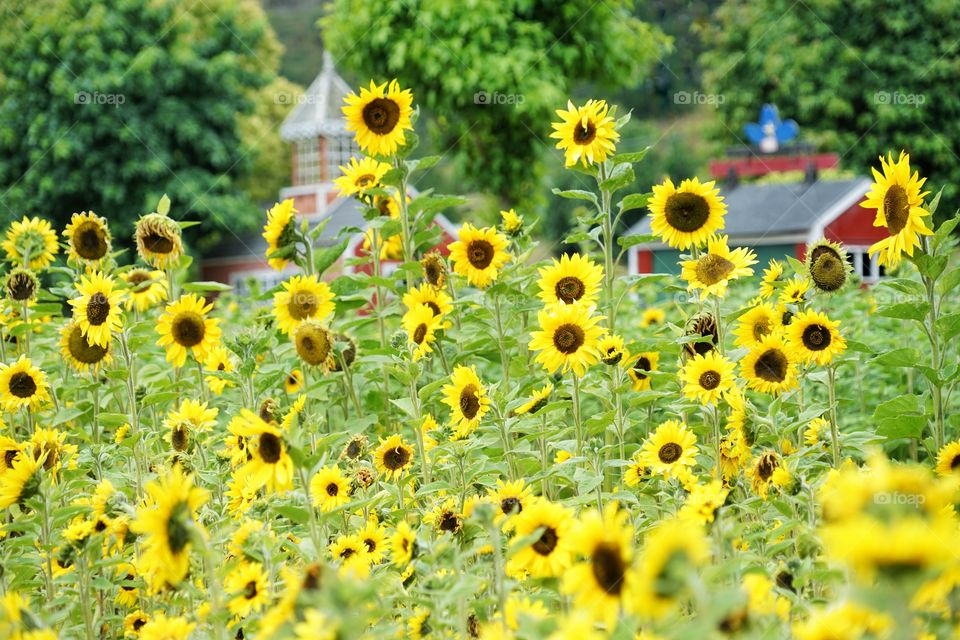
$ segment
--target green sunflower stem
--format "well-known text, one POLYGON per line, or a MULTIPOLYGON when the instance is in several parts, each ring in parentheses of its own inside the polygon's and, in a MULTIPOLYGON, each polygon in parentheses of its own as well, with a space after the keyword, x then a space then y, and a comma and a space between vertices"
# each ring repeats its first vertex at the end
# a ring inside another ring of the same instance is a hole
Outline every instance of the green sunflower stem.
POLYGON ((713 405, 712 414, 712 420, 713 432, 715 444, 716 459, 715 478, 722 480, 722 472, 721 468, 722 454, 722 437, 720 412, 719 403, 713 405))
POLYGON ((599 167, 598 182, 601 197, 600 202, 600 212, 602 220, 602 229, 604 260, 604 284, 608 329, 611 334, 615 333, 616 309, 616 303, 614 293, 614 289, 616 261, 614 254, 614 222, 611 211, 612 192, 599 186, 607 179, 606 163, 600 163, 599 167))
POLYGON ((402 160, 396 156, 394 159, 394 166, 399 170, 400 176, 397 196, 401 222, 403 246, 404 262, 409 263, 415 259, 415 245, 412 232, 412 227, 406 197, 407 189, 406 178, 402 169, 402 160))
POLYGON ((44 554, 44 566, 45 592, 46 602, 48 605, 52 603, 55 597, 55 590, 53 578, 51 532, 52 532, 50 512, 50 504, 51 500, 50 487, 48 486, 41 497, 42 501, 41 528, 41 541, 44 554))
POLYGON ((509 389, 510 385, 510 363, 508 354, 505 343, 505 337, 502 320, 500 297, 498 294, 493 294, 495 314, 495 318, 500 355, 502 372, 504 383, 502 388, 509 389))
POLYGON ((317 558, 321 557, 322 542, 319 533, 316 511, 313 505, 309 482, 303 467, 297 465, 297 474, 300 481, 303 486, 305 501, 305 507, 308 511, 309 517, 308 523, 311 540, 317 558))
POLYGON ((546 441, 547 423, 547 419, 545 414, 541 414, 541 421, 539 439, 540 454, 541 460, 541 471, 542 475, 541 482, 541 487, 542 495, 549 499, 549 482, 547 477, 548 461, 547 445, 546 441))
POLYGON ((136 373, 132 356, 128 344, 126 327, 119 332, 121 348, 128 374, 126 381, 131 429, 134 435, 133 449, 136 472, 136 486, 137 496, 142 495, 143 484, 142 479, 143 467, 140 448, 141 439, 139 413, 136 403, 136 373))
POLYGON ((90 583, 86 549, 80 550, 77 564, 79 573, 79 583, 78 585, 80 594, 79 603, 83 619, 85 632, 85 637, 89 640, 93 640, 97 637, 94 631, 94 627, 92 613, 95 608, 95 603, 90 600, 90 583))
MULTIPOLYGON (((190 520, 188 525, 193 529, 191 537, 200 549, 208 583, 207 587, 211 597, 211 615, 218 616, 224 609, 221 585, 216 575, 217 560, 214 555, 205 531, 190 520)), ((224 640, 225 625, 213 622, 210 626, 213 631, 213 637, 217 640, 224 640)))
POLYGON ((828 378, 829 414, 831 431, 833 464, 834 468, 839 468, 840 464, 840 448, 836 409, 836 394, 835 387, 836 377, 835 366, 832 365, 827 368, 828 378))
MULTIPOLYGON (((943 355, 938 332, 939 306, 937 297, 935 293, 936 285, 936 279, 921 274, 926 293, 929 310, 925 320, 927 324, 925 332, 931 345, 931 366, 935 375, 939 381, 943 355)), ((928 381, 930 387, 933 404, 934 419, 933 430, 933 436, 936 448, 938 452, 944 445, 946 441, 944 418, 942 386, 939 382, 928 381)), ((930 243, 926 242, 924 246, 928 247, 930 243)))
POLYGON ((580 394, 580 383, 579 378, 575 372, 571 371, 572 384, 573 390, 572 398, 573 404, 574 422, 577 445, 576 453, 578 458, 582 455, 583 441, 583 429, 581 419, 580 394))
POLYGON ((413 428, 417 444, 421 459, 421 475, 423 484, 426 485, 430 483, 431 479, 431 472, 429 464, 429 459, 425 447, 425 443, 421 426, 421 416, 419 402, 419 398, 415 376, 411 375, 409 384, 411 403, 413 410, 415 423, 413 428))

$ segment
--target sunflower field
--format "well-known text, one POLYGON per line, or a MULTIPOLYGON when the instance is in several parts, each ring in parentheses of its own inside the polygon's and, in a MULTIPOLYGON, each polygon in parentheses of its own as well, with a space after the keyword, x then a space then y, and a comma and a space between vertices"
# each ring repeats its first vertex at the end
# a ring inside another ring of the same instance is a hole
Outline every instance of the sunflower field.
POLYGON ((728 246, 723 195, 712 182, 664 180, 649 193, 634 193, 634 168, 646 152, 617 148, 626 117, 600 100, 558 110, 553 135, 569 169, 594 188, 554 193, 583 202, 574 255, 536 261, 535 222, 510 209, 494 227, 463 223, 457 240, 439 254, 433 217, 461 199, 408 188, 438 157, 416 157, 414 96, 395 81, 362 88, 345 101, 344 118, 366 156, 345 166, 337 187, 367 209, 366 254, 332 278, 345 244, 323 247, 289 200, 270 208, 263 229, 269 263, 286 278, 277 288, 239 299, 224 284, 190 281, 181 223, 166 197, 135 225, 136 260, 117 248, 104 217, 83 211, 61 232, 39 217, 25 217, 6 229, 0 350, 0 510, 0 637, 17 639, 356 638, 869 638, 951 638, 960 633, 960 422, 950 408, 959 377, 960 312, 954 218, 933 223, 939 199, 902 154, 881 157, 865 202, 889 236, 872 247, 889 276, 868 290, 852 275, 844 247, 824 239, 807 248, 806 259, 759 264, 752 250, 728 246), (682 252, 679 274, 627 275, 620 263, 629 245, 655 238, 682 252), (622 211, 648 207, 654 237, 620 237, 622 211))

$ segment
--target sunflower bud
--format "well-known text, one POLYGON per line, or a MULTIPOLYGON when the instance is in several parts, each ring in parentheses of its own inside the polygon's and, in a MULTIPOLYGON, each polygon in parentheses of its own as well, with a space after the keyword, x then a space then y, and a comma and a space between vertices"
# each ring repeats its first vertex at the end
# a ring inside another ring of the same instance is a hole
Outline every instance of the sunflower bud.
POLYGON ((818 290, 827 293, 833 293, 843 288, 847 281, 850 270, 847 254, 841 245, 825 240, 821 240, 808 248, 805 266, 813 283, 818 290))

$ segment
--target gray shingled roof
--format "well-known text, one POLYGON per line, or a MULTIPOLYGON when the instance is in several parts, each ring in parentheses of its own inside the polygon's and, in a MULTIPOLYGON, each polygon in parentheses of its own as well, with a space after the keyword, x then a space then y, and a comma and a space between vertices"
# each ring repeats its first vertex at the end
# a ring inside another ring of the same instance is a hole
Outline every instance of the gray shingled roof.
MULTIPOLYGON (((727 205, 724 233, 729 235, 731 239, 742 238, 755 240, 765 238, 782 238, 786 236, 806 236, 825 216, 834 212, 839 207, 848 208, 854 204, 868 191, 870 181, 866 176, 848 180, 782 184, 741 184, 728 191, 721 186, 721 192, 727 205)), ((648 215, 637 223, 623 235, 651 235, 650 220, 648 215)))
POLYGON ((298 98, 298 103, 281 125, 280 134, 284 140, 290 141, 322 135, 330 136, 347 133, 341 111, 345 96, 351 92, 349 85, 338 75, 334 67, 332 58, 329 52, 323 51, 323 68, 304 94, 298 98))

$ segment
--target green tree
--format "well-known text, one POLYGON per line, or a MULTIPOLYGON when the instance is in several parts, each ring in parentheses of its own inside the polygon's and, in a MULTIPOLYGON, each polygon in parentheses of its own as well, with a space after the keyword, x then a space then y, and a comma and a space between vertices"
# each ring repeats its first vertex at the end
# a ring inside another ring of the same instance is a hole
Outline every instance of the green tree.
POLYGON ((935 190, 946 184, 960 185, 960 161, 952 149, 960 138, 960 98, 953 89, 960 56, 955 36, 960 28, 960 3, 942 0, 908 3, 891 0, 810 0, 798 3, 787 0, 727 0, 715 14, 713 24, 706 37, 708 48, 702 59, 705 91, 723 96, 714 136, 731 144, 743 137, 743 124, 755 120, 763 103, 776 103, 782 116, 797 119, 803 135, 820 143, 822 149, 840 153, 843 165, 865 175, 881 153, 906 149, 916 167, 929 177, 927 186, 935 190))
POLYGON ((39 213, 62 225, 74 211, 93 210, 111 219, 116 237, 127 240, 135 217, 153 209, 163 192, 170 194, 174 216, 202 222, 192 233, 199 249, 216 241, 225 230, 234 231, 255 226, 261 214, 237 183, 253 166, 249 147, 242 139, 238 116, 252 112, 254 92, 274 77, 280 50, 260 7, 254 0, 111 0, 21 0, 0 18, 0 189, 0 213, 5 219, 39 213))
POLYGON ((373 3, 363 0, 334 0, 320 23, 327 49, 362 81, 398 78, 403 86, 413 88, 417 103, 433 112, 427 133, 438 152, 451 154, 464 187, 495 194, 505 206, 528 206, 541 195, 542 156, 555 145, 549 137, 556 108, 565 107, 573 88, 592 82, 611 88, 637 84, 669 42, 659 30, 631 16, 632 0, 573 0, 564 2, 527 0, 479 0, 472 2, 389 0, 373 3))

